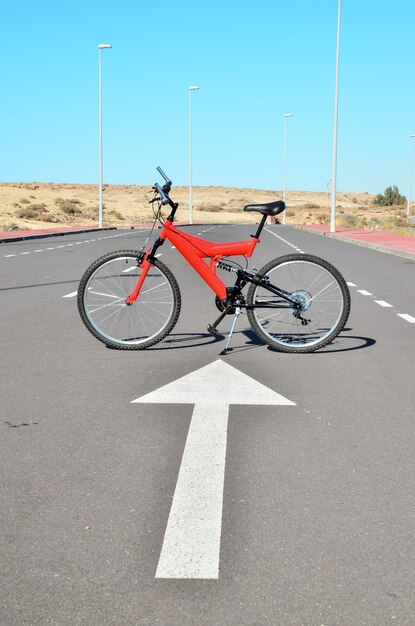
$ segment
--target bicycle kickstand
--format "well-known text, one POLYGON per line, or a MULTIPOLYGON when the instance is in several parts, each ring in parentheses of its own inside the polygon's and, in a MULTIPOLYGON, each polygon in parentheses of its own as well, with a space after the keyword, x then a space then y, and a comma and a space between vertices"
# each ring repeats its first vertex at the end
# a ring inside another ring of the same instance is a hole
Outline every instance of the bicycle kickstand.
POLYGON ((235 309, 235 314, 234 319, 232 323, 231 329, 228 336, 227 342, 225 347, 220 354, 221 355, 226 355, 227 351, 228 351, 232 335, 234 331, 238 318, 241 313, 241 308, 237 306, 235 309))

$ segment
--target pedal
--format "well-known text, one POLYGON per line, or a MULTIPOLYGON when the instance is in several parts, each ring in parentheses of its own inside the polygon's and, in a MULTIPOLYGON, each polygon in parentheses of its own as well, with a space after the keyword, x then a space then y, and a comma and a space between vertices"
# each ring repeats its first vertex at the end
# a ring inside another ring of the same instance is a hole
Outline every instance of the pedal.
POLYGON ((207 330, 211 335, 216 336, 223 336, 215 327, 210 324, 207 326, 207 330))

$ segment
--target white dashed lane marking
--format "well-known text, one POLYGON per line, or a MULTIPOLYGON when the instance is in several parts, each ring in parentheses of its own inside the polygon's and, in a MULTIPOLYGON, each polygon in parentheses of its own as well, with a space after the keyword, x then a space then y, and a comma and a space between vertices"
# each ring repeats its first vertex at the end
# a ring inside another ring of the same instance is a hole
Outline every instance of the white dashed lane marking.
MULTIPOLYGON (((33 253, 36 253, 58 249, 61 249, 67 247, 71 247, 75 245, 79 245, 96 241, 96 238, 91 240, 80 241, 72 243, 63 244, 52 247, 48 247, 43 249, 39 249, 32 251, 28 251, 12 254, 3 255, 3 258, 9 258, 14 257, 18 255, 29 255, 33 253)), ((109 239, 117 237, 123 237, 131 233, 120 233, 120 234, 108 236, 109 237, 102 237, 98 240, 105 239, 109 239)))
POLYGON ((412 324, 413 323, 415 323, 415 318, 408 314, 396 314, 400 317, 406 321, 412 324))
MULTIPOLYGON (((415 323, 415 317, 405 313, 396 313, 397 316, 409 323, 415 323)), ((395 306, 383 300, 374 300, 375 303, 384 308, 393 308, 395 306)), ((366 290, 362 289, 356 289, 357 293, 359 293, 364 296, 370 296, 375 297, 372 293, 366 290)), ((348 286, 356 287, 355 283, 350 282, 346 282, 348 286)))
POLYGON ((385 307, 389 307, 393 308, 393 305, 390 304, 382 300, 375 300, 375 304, 376 303, 381 306, 387 308, 385 307))
MULTIPOLYGON (((272 231, 265 227, 266 232, 276 237, 300 253, 305 253, 290 242, 286 240, 272 231)), ((410 323, 415 323, 415 317, 405 313, 396 313, 397 316, 406 321, 410 323)), ((384 308, 394 308, 393 305, 383 300, 374 300, 375 303, 384 308)), ((370 296, 375 297, 372 293, 364 289, 357 289, 357 292, 364 296, 370 296)), ((358 286, 354 283, 348 280, 347 285, 350 287, 356 287, 358 286)))
POLYGON ((276 237, 292 248, 299 253, 304 254, 304 250, 303 252, 300 248, 288 241, 283 238, 267 228, 265 228, 265 231, 270 234, 276 237))

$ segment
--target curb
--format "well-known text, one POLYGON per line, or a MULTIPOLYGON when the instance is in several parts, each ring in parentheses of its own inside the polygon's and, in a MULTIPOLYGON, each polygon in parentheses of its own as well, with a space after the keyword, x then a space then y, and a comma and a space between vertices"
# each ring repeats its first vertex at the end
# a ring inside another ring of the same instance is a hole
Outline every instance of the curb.
POLYGON ((57 232, 25 235, 18 236, 14 237, 0 238, 0 243, 11 243, 19 241, 44 238, 61 236, 79 234, 90 232, 117 230, 117 227, 107 227, 105 228, 92 228, 81 229, 74 231, 63 231, 57 232))
POLYGON ((409 259, 415 262, 415 253, 379 245, 368 242, 363 241, 341 236, 335 234, 324 232, 320 232, 315 230, 304 228, 300 226, 296 226, 297 230, 302 230, 316 235, 329 237, 333 239, 352 244, 372 249, 376 251, 394 255, 409 259))

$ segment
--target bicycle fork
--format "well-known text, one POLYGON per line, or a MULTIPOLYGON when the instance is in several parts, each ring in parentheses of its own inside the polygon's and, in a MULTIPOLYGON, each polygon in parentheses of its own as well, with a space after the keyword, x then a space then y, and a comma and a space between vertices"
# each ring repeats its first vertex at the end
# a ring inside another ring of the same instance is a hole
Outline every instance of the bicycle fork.
POLYGON ((144 260, 140 265, 142 271, 140 276, 133 290, 130 294, 125 301, 125 305, 130 305, 136 302, 137 299, 142 286, 147 275, 151 264, 148 260, 144 260))

